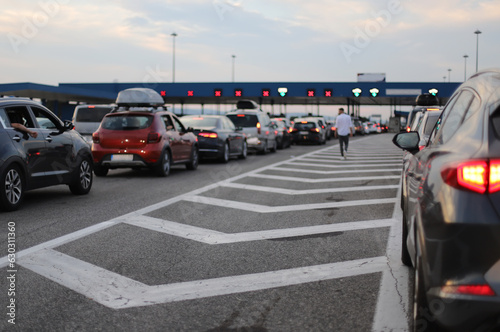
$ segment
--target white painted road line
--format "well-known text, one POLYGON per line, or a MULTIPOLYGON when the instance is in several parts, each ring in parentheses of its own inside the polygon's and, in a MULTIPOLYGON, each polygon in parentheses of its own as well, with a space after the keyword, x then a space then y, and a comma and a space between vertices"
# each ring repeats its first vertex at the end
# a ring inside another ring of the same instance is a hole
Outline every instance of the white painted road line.
MULTIPOLYGON (((283 165, 294 166, 308 166, 312 167, 333 168, 345 168, 345 166, 344 165, 334 164, 336 165, 328 164, 307 163, 303 162, 291 162, 283 165)), ((402 162, 397 163, 377 164, 376 165, 364 164, 355 165, 354 167, 358 168, 373 167, 389 167, 393 166, 395 167, 399 166, 400 167, 402 166, 402 162)))
MULTIPOLYGON (((398 332, 409 331, 409 323, 411 315, 410 308, 410 299, 408 296, 408 281, 411 270, 402 264, 400 256, 401 248, 402 226, 401 227, 402 213, 399 204, 395 204, 393 215, 394 224, 391 226, 386 251, 388 268, 384 270, 382 275, 374 320, 372 326, 372 332, 380 332, 391 331, 398 332)), ((397 200, 400 200, 401 190, 398 190, 397 200)))
POLYGON ((396 202, 396 198, 372 199, 322 203, 308 204, 302 204, 278 206, 269 206, 249 203, 202 196, 186 196, 183 200, 201 204, 205 204, 213 206, 217 206, 242 210, 259 213, 269 213, 286 212, 301 211, 319 209, 335 208, 356 206, 371 205, 387 204, 396 202))
POLYGON ((389 227, 395 223, 392 219, 385 219, 340 223, 291 228, 235 233, 225 233, 157 218, 146 216, 130 216, 124 222, 128 224, 147 229, 207 244, 213 245, 244 242, 266 240, 295 237, 315 235, 330 233, 360 230, 367 229, 389 227))
POLYGON ((380 190, 393 189, 397 189, 400 187, 397 185, 391 185, 369 186, 346 187, 336 188, 310 189, 288 189, 272 187, 260 186, 245 184, 236 183, 230 182, 232 183, 227 183, 221 184, 221 187, 225 187, 230 188, 247 190, 260 191, 271 193, 275 193, 285 195, 306 195, 311 194, 332 193, 336 193, 358 191, 380 190))
MULTIPOLYGON (((336 164, 340 164, 348 166, 357 166, 360 164, 355 162, 358 161, 362 161, 360 160, 354 160, 355 158, 348 157, 348 159, 346 160, 340 158, 342 157, 338 157, 326 158, 322 159, 311 157, 304 157, 296 160, 310 162, 314 161, 317 162, 321 162, 330 164, 332 163, 336 164)), ((382 163, 391 162, 396 162, 401 161, 401 158, 397 159, 383 160, 373 160, 373 158, 368 159, 370 160, 363 160, 363 164, 368 164, 366 165, 372 164, 376 166, 382 163)))
POLYGON ((196 299, 217 296, 241 293, 334 279, 382 272, 386 268, 387 262, 386 257, 377 257, 327 264, 251 274, 185 282, 162 285, 149 286, 131 279, 78 259, 50 249, 45 249, 24 257, 18 263, 22 266, 109 308, 120 309, 196 299))
POLYGON ((263 179, 267 179, 287 181, 306 183, 313 183, 336 182, 343 182, 356 181, 379 180, 383 180, 400 179, 401 177, 400 175, 390 176, 379 176, 357 177, 353 177, 331 178, 326 178, 314 179, 293 177, 287 176, 283 176, 271 175, 259 173, 260 174, 248 174, 248 177, 255 177, 263 179))
POLYGON ((367 173, 388 172, 402 172, 402 168, 392 169, 386 169, 352 170, 340 170, 330 171, 318 170, 298 169, 282 167, 272 167, 274 168, 270 168, 267 170, 282 171, 286 171, 306 173, 317 174, 337 174, 360 173, 367 173))

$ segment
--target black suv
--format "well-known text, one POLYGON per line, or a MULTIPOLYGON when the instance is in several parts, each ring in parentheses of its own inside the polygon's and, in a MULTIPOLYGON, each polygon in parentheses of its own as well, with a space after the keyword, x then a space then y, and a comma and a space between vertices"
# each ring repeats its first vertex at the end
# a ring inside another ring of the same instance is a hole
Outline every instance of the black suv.
POLYGON ((62 184, 67 184, 73 194, 81 195, 86 194, 90 191, 93 179, 92 172, 92 156, 89 146, 78 132, 74 130, 71 122, 67 121, 63 122, 47 108, 38 103, 28 99, 18 98, 0 98, 0 209, 7 211, 12 211, 19 208, 27 190, 62 184))

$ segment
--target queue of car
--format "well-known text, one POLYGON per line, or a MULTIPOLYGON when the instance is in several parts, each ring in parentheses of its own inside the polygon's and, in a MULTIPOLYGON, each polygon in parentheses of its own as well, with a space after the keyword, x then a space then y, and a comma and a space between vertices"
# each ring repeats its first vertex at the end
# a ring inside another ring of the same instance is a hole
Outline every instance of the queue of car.
POLYGON ((500 327, 500 214, 500 70, 488 70, 475 74, 457 89, 443 109, 431 110, 427 106, 419 107, 411 117, 418 120, 417 124, 407 132, 400 133, 394 136, 393 143, 407 152, 402 178, 402 232, 401 257, 404 264, 413 267, 415 275, 413 305, 414 331, 497 331, 500 327))

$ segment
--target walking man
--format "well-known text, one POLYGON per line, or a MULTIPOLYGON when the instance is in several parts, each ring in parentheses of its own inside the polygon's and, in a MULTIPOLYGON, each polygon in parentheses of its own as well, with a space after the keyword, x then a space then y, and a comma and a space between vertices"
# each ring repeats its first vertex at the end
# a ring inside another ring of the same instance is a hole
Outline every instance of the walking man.
POLYGON ((351 117, 347 114, 345 114, 343 108, 339 108, 338 112, 338 116, 336 119, 336 123, 335 125, 336 129, 335 133, 335 137, 339 139, 340 151, 342 156, 344 160, 347 159, 347 153, 349 141, 349 136, 353 137, 353 133, 351 117), (345 149, 344 147, 345 144, 345 149))

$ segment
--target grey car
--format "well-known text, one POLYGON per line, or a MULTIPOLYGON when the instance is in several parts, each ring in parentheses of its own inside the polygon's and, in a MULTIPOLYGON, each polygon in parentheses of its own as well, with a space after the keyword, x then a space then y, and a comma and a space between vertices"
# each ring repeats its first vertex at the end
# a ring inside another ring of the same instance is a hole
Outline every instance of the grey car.
POLYGON ((414 331, 497 331, 500 327, 500 100, 500 69, 480 72, 472 76, 455 91, 442 112, 424 149, 419 147, 421 137, 418 132, 399 133, 394 137, 393 143, 414 155, 404 175, 407 179, 403 193, 402 244, 402 257, 403 263, 414 267, 415 281, 413 310, 414 318, 414 331))
POLYGON ((13 211, 20 207, 27 190, 62 184, 68 185, 72 194, 81 195, 89 193, 93 182, 92 169, 92 157, 90 148, 81 135, 73 129, 73 125, 70 121, 63 122, 47 108, 36 102, 21 98, 0 98, 0 209, 7 211, 13 211), (22 125, 22 129, 16 126, 22 125))
POLYGON ((235 127, 241 127, 243 132, 246 136, 247 139, 248 149, 265 155, 268 151, 276 152, 277 148, 277 139, 276 141, 277 131, 276 126, 272 124, 269 116, 265 113, 259 110, 243 109, 238 109, 233 112, 227 113, 226 116, 234 123, 235 127))

